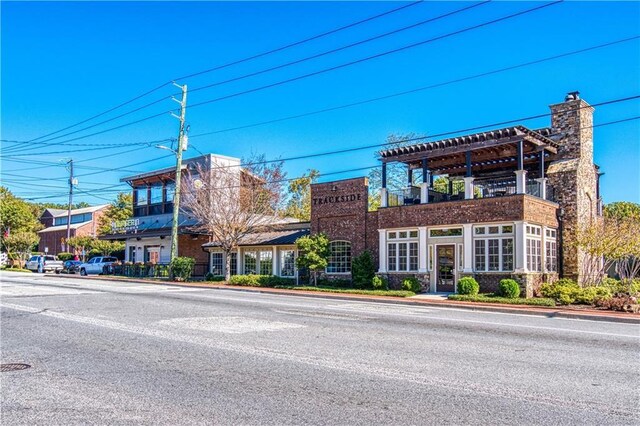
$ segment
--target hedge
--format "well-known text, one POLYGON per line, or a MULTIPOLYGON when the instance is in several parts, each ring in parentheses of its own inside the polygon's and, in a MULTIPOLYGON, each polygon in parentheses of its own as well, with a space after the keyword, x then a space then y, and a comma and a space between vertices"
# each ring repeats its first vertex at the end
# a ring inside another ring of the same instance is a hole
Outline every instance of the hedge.
POLYGON ((296 282, 291 278, 286 278, 270 275, 258 275, 251 274, 247 275, 237 275, 231 276, 228 285, 262 287, 270 287, 292 285, 296 282))
POLYGON ((279 285, 274 288, 307 291, 348 294, 369 295, 381 296, 404 297, 416 296, 414 292, 401 290, 372 290, 350 289, 346 289, 330 287, 299 286, 298 286, 293 286, 279 285))
POLYGON ((508 298, 497 296, 490 294, 468 295, 453 294, 448 296, 448 300, 473 302, 494 303, 499 303, 521 305, 546 306, 551 307, 555 307, 555 300, 548 298, 531 298, 527 299, 523 298, 508 298))

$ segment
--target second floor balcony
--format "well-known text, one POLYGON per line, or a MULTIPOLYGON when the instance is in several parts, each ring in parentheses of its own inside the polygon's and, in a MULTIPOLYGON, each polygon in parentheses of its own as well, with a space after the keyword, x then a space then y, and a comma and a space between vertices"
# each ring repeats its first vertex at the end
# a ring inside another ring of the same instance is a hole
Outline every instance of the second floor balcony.
POLYGON ((547 129, 532 131, 520 125, 503 129, 437 141, 389 149, 381 152, 382 170, 381 207, 387 207, 500 197, 520 194, 533 196, 550 201, 555 201, 554 190, 547 183, 546 174, 548 163, 557 153, 557 144, 548 137, 549 133, 547 129), (392 189, 387 187, 387 167, 389 163, 402 163, 406 168, 406 187, 392 189))

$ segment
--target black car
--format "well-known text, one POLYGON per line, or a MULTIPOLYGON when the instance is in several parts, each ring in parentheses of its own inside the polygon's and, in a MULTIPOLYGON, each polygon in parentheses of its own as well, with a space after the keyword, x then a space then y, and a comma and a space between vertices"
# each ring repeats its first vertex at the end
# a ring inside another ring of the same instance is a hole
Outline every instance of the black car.
POLYGON ((63 268, 61 272, 61 273, 74 274, 79 272, 79 266, 82 262, 78 260, 68 260, 63 263, 63 268))

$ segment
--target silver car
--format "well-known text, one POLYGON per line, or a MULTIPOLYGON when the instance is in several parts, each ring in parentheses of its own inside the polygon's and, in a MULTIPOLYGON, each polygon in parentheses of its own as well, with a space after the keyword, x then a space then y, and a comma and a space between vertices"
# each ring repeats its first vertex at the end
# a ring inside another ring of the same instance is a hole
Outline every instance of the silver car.
POLYGON ((34 272, 42 273, 49 272, 55 272, 59 273, 63 268, 63 262, 59 260, 53 255, 34 255, 28 260, 26 264, 26 268, 34 272))

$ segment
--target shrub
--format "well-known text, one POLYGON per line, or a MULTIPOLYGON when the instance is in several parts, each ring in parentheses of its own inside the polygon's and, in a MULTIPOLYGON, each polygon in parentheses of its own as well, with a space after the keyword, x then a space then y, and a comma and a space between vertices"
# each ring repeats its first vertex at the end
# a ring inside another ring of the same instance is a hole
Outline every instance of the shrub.
POLYGON ((215 275, 210 272, 208 272, 205 276, 205 281, 218 282, 224 281, 225 277, 223 276, 215 275))
POLYGON ((171 274, 176 280, 180 281, 184 281, 188 280, 191 276, 193 267, 195 263, 195 259, 188 257, 177 257, 171 260, 170 266, 171 274))
POLYGON ((609 289, 612 294, 623 293, 627 293, 631 295, 638 295, 640 292, 640 279, 630 280, 617 280, 613 278, 606 277, 602 281, 601 286, 609 289))
POLYGON ((416 293, 420 292, 422 290, 421 285, 418 279, 414 277, 408 277, 410 278, 405 278, 402 282, 402 289, 406 291, 410 291, 416 293))
POLYGON ((354 257, 352 261, 352 267, 351 271, 352 275, 352 280, 354 287, 363 289, 367 288, 371 288, 373 277, 374 279, 376 268, 372 256, 368 251, 364 251, 361 255, 354 257))
POLYGON ((582 304, 593 305, 596 300, 609 299, 613 295, 608 287, 600 286, 590 286, 588 287, 582 288, 574 293, 575 302, 573 303, 582 304))
POLYGON ((555 301, 550 298, 513 298, 497 297, 491 294, 465 295, 458 294, 448 295, 448 300, 489 303, 500 303, 522 305, 545 306, 551 307, 555 306, 555 301))
POLYGON ((293 279, 280 277, 271 275, 263 275, 249 274, 247 275, 235 275, 230 277, 229 284, 231 285, 261 287, 270 287, 292 285, 296 282, 293 279))
POLYGON ((502 279, 499 284, 499 292, 498 290, 499 295, 508 298, 514 299, 519 297, 520 293, 520 287, 517 281, 510 279, 502 279))
POLYGON ((379 276, 374 276, 371 281, 371 285, 374 290, 388 290, 388 283, 386 279, 386 278, 379 276))
POLYGON ((466 295, 477 295, 479 292, 479 285, 476 280, 472 277, 463 277, 458 281, 457 288, 459 294, 466 295))
POLYGON ((75 255, 71 253, 67 252, 59 252, 57 256, 59 260, 65 262, 63 261, 71 260, 73 259, 75 255))
POLYGON ((561 279, 553 283, 546 283, 541 286, 540 291, 543 296, 555 299, 559 303, 565 305, 571 304, 575 302, 577 297, 581 294, 582 290, 575 281, 568 279, 561 279))
POLYGON ((640 306, 638 303, 638 299, 637 297, 622 293, 618 293, 613 296, 606 299, 597 299, 595 302, 596 306, 605 308, 606 309, 636 313, 640 312, 640 306))

